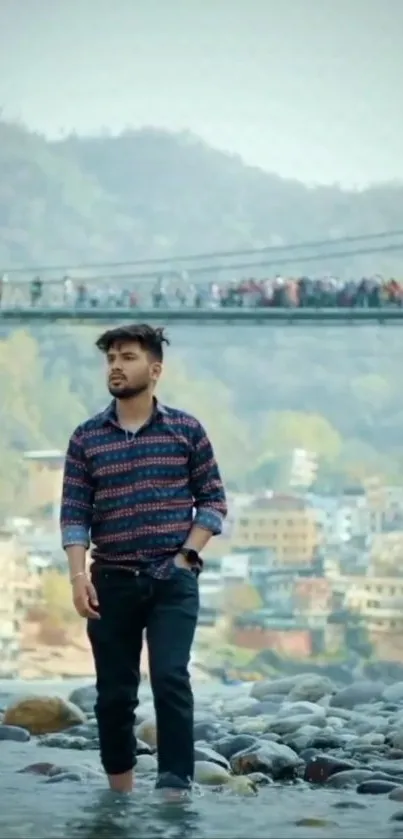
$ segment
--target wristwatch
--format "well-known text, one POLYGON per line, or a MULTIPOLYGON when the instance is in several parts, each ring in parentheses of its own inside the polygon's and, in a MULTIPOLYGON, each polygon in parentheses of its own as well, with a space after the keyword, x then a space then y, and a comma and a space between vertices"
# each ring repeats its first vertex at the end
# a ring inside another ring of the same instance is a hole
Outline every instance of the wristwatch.
POLYGON ((178 552, 178 554, 184 557, 184 558, 191 567, 197 569, 201 569, 203 565, 203 561, 197 551, 193 549, 189 548, 181 548, 178 552))

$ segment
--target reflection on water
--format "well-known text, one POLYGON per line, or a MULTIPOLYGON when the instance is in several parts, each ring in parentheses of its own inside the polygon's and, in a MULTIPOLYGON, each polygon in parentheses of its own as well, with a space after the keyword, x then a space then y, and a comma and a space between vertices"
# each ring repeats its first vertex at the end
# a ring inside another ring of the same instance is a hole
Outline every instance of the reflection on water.
POLYGON ((357 801, 356 792, 309 788, 305 785, 285 785, 262 788, 257 799, 238 798, 228 792, 219 793, 208 790, 196 790, 192 802, 170 803, 163 802, 144 781, 140 781, 133 796, 121 797, 105 791, 97 780, 81 784, 70 782, 49 785, 34 777, 17 773, 18 768, 32 761, 48 760, 53 750, 55 763, 66 759, 66 751, 41 749, 32 744, 25 745, 0 743, 0 837, 15 839, 154 839, 159 836, 168 839, 211 839, 240 839, 246 835, 262 839, 311 839, 312 835, 329 839, 366 839, 370 834, 385 839, 391 836, 390 817, 397 808, 394 802, 375 796, 357 801), (310 818, 306 826, 298 824, 303 818, 310 818))
POLYGON ((115 796, 107 791, 102 793, 88 806, 84 808, 82 813, 66 826, 69 835, 75 839, 122 839, 136 839, 142 837, 170 837, 177 839, 200 835, 200 814, 193 803, 167 803, 144 789, 142 795, 140 789, 136 795, 123 799, 115 796))

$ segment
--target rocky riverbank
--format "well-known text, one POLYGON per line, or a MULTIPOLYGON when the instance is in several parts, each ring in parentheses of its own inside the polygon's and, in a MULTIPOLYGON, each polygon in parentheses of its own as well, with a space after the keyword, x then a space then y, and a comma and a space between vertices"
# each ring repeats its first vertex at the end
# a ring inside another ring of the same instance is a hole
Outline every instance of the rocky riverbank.
MULTIPOLYGON (((376 801, 377 836, 390 836, 391 822, 403 822, 403 682, 384 684, 378 681, 361 681, 340 687, 325 676, 306 673, 232 688, 204 687, 196 691, 195 735, 196 739, 195 800, 204 795, 211 801, 232 800, 238 812, 242 799, 242 813, 247 825, 259 811, 259 801, 273 813, 288 800, 290 805, 282 810, 288 826, 281 835, 289 837, 304 835, 314 827, 327 836, 366 836, 374 830, 373 813, 376 801)), ((61 696, 1 697, 2 719, 0 726, 0 773, 31 778, 38 794, 46 788, 69 791, 103 787, 103 779, 97 753, 98 742, 93 710, 94 688, 87 686, 74 690, 67 700, 61 696)), ((156 730, 151 696, 144 693, 137 717, 139 789, 152 791, 156 771, 156 730)), ((209 827, 217 835, 239 837, 239 821, 223 833, 216 833, 222 810, 218 809, 209 827)), ((267 836, 261 827, 255 827, 253 836, 267 836)))

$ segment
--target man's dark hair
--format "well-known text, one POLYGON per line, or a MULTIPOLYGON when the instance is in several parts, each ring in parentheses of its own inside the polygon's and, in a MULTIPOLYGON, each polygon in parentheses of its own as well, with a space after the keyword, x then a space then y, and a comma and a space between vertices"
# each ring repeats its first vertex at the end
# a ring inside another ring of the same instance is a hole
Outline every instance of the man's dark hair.
POLYGON ((169 345, 169 340, 164 334, 164 328, 154 328, 146 324, 133 324, 131 325, 123 326, 108 330, 101 335, 96 342, 97 349, 106 354, 114 346, 128 342, 135 342, 146 352, 153 356, 157 361, 162 362, 163 358, 163 344, 169 345))

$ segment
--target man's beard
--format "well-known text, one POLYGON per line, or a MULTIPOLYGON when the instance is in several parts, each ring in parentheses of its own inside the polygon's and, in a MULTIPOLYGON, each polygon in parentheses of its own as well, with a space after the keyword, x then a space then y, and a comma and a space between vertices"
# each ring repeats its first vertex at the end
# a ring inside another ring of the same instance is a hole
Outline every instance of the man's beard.
POLYGON ((150 383, 146 382, 135 386, 124 386, 114 385, 108 384, 108 389, 111 395, 115 398, 121 400, 127 400, 135 397, 141 394, 147 390, 150 383))

